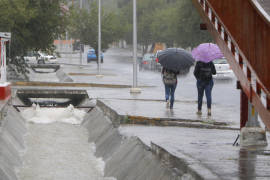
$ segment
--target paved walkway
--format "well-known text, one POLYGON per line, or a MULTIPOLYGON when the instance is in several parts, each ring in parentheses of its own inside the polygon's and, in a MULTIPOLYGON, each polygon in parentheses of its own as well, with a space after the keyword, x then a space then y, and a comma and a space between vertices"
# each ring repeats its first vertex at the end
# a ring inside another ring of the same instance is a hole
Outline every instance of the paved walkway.
MULTIPOLYGON (((128 136, 137 136, 144 142, 150 146, 151 141, 152 142, 165 149, 165 150, 178 157, 191 166, 203 177, 209 177, 209 172, 205 170, 205 168, 218 177, 225 180, 235 180, 239 179, 244 180, 251 180, 255 179, 266 180, 270 179, 270 155, 269 157, 270 150, 270 146, 258 148, 250 147, 252 148, 242 148, 239 146, 233 146, 235 139, 240 131, 225 130, 207 129, 192 128, 172 127, 135 126, 137 125, 127 126, 120 126, 120 132, 128 136)), ((268 140, 270 137, 268 133, 268 140)))

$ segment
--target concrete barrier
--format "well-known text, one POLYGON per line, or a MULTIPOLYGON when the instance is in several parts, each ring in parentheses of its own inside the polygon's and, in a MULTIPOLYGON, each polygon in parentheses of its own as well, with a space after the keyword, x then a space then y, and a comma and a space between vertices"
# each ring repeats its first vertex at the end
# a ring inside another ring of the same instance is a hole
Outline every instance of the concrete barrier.
POLYGON ((6 105, 4 109, 3 107, 1 113, 2 114, 1 118, 0 133, 0 180, 17 180, 15 172, 15 168, 22 165, 22 160, 21 162, 20 154, 24 149, 25 148, 23 136, 27 132, 24 120, 21 116, 12 106, 8 105, 6 105))
POLYGON ((60 69, 56 71, 56 75, 58 78, 60 83, 61 82, 73 82, 73 80, 61 69, 60 69))
MULTIPOLYGON (((105 162, 105 176, 114 177, 118 180, 157 180, 204 179, 202 175, 193 169, 200 168, 199 165, 195 165, 182 160, 157 146, 153 146, 149 147, 136 137, 125 137, 119 133, 118 128, 121 121, 124 117, 118 114, 103 103, 97 101, 97 106, 85 116, 82 126, 88 130, 89 134, 88 141, 96 143, 96 156, 102 157, 105 162)), ((20 155, 25 147, 23 137, 27 130, 24 120, 18 112, 10 105, 7 104, 2 107, 0 123, 0 180, 17 180, 15 171, 16 167, 21 166, 22 162, 20 155)), ((210 179, 214 179, 211 173, 210 179)))
MULTIPOLYGON (((115 125, 119 123, 119 118, 124 118, 118 115, 115 111, 106 106, 101 102, 97 102, 97 106, 90 113, 86 115, 82 125, 89 131, 89 142, 94 142, 96 145, 96 154, 98 157, 102 157, 106 164, 105 167, 105 176, 114 177, 118 180, 136 179, 137 180, 171 180, 190 179, 188 180, 197 179, 205 179, 203 175, 193 170, 200 168, 198 164, 196 168, 194 166, 179 158, 170 154, 168 151, 162 151, 156 146, 149 147, 136 137, 126 137, 120 134, 117 127, 115 125), (113 120, 110 119, 111 114, 113 120), (115 120, 118 123, 114 124, 115 120), (170 159, 170 162, 166 157, 170 159)), ((210 173, 207 177, 211 178, 216 177, 210 173)))

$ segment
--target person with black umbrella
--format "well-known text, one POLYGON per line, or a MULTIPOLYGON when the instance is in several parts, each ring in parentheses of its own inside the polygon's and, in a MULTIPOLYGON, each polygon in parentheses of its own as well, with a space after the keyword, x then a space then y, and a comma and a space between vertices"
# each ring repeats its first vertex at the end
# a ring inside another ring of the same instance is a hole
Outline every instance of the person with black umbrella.
POLYGON ((193 58, 190 53, 183 49, 179 48, 169 48, 167 49, 162 51, 158 53, 158 59, 159 63, 163 66, 162 72, 162 76, 163 82, 165 86, 165 98, 167 106, 168 107, 170 107, 170 109, 173 109, 174 101, 174 94, 177 84, 177 76, 179 73, 183 75, 186 73, 188 73, 189 69, 193 64, 195 60, 193 58))
POLYGON ((180 72, 175 72, 171 70, 167 69, 163 67, 162 72, 163 77, 163 81, 165 88, 165 96, 166 104, 167 108, 173 109, 174 100, 174 96, 175 90, 177 86, 177 76, 179 73, 180 72))

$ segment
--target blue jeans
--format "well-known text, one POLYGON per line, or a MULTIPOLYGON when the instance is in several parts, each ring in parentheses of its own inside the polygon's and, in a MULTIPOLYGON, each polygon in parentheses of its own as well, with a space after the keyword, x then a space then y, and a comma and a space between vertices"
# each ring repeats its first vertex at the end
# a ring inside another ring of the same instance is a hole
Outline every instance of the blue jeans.
POLYGON ((165 84, 165 97, 166 101, 170 100, 170 108, 172 108, 174 103, 174 95, 177 84, 171 84, 173 85, 169 84, 165 84))
POLYGON ((212 89, 214 84, 213 80, 207 81, 205 81, 197 80, 198 99, 198 110, 201 110, 202 108, 202 104, 204 93, 205 90, 205 93, 207 101, 207 108, 210 109, 211 109, 212 100, 211 95, 212 89))

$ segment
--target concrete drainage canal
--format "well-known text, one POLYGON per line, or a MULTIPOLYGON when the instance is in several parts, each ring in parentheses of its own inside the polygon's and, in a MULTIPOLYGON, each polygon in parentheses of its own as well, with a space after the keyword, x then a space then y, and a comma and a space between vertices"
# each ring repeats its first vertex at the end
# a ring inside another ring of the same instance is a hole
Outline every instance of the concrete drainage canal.
POLYGON ((165 180, 188 179, 200 179, 199 176, 189 175, 187 168, 183 166, 179 169, 164 161, 159 154, 157 149, 146 146, 141 140, 135 137, 126 137, 120 134, 118 129, 121 119, 116 112, 110 109, 99 101, 95 104, 91 104, 86 92, 82 91, 72 90, 68 92, 53 90, 49 92, 48 90, 42 91, 23 90, 17 92, 17 96, 12 101, 18 104, 14 104, 8 103, 2 106, 1 112, 0 131, 0 180, 116 180, 165 180), (47 100, 53 98, 54 93, 55 98, 68 99, 69 105, 61 100, 57 101, 47 100), (72 100, 71 94, 80 99, 72 100), (40 95, 33 97, 30 94, 40 95), (67 96, 63 96, 66 92, 67 96))

